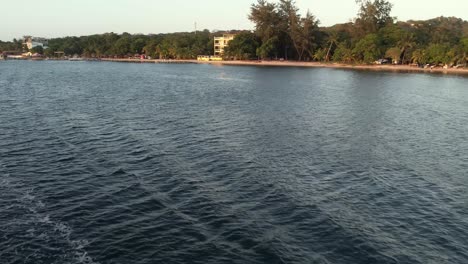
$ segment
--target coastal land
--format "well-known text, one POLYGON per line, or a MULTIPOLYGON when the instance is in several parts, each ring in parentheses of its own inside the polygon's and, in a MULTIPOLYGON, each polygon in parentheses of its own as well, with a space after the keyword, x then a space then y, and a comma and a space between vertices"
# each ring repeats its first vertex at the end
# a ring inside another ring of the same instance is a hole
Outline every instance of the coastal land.
POLYGON ((172 64, 202 64, 221 65, 244 66, 257 66, 280 67, 299 67, 322 68, 331 68, 340 69, 361 70, 396 72, 435 73, 442 74, 468 75, 468 69, 464 68, 448 68, 446 69, 442 67, 426 68, 421 68, 416 66, 404 65, 378 65, 356 64, 333 63, 315 62, 284 61, 251 60, 220 61, 178 60, 164 60, 156 59, 152 60, 144 59, 146 60, 136 59, 122 59, 104 58, 100 61, 116 62, 139 63, 149 63, 172 64))
POLYGON ((8 42, 0 42, 0 58, 32 60, 100 60, 130 62, 169 63, 189 63, 223 65, 232 65, 300 67, 317 67, 363 70, 461 74, 466 74, 468 63, 468 21, 461 18, 443 16, 425 20, 397 21, 391 14, 393 4, 388 1, 357 1, 359 10, 352 22, 337 24, 325 27, 320 26, 318 18, 308 12, 304 17, 293 0, 282 0, 280 4, 270 0, 260 0, 250 6, 249 20, 254 24, 254 30, 208 30, 155 34, 131 34, 127 32, 117 34, 113 32, 84 36, 72 36, 49 39, 41 37, 24 36, 23 41, 18 39, 8 42))

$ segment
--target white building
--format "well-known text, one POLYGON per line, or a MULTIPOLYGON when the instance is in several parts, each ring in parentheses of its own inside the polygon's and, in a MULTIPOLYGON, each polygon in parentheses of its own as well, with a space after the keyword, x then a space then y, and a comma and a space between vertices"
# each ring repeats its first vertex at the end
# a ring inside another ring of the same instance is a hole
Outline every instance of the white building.
POLYGON ((23 45, 27 46, 27 47, 29 50, 36 47, 40 46, 44 49, 47 49, 48 47, 48 39, 42 38, 37 37, 25 36, 23 45))
POLYGON ((234 39, 235 35, 236 34, 223 34, 223 36, 221 37, 214 37, 214 55, 217 56, 222 56, 224 52, 224 50, 228 45, 230 41, 234 39))

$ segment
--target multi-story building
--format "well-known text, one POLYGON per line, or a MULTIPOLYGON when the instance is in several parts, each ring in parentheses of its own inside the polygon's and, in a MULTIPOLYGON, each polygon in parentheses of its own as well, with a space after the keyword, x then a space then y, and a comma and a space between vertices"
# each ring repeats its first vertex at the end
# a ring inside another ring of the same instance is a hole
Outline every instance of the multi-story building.
POLYGON ((222 56, 224 52, 224 50, 228 45, 230 41, 234 39, 235 35, 236 34, 223 34, 223 36, 221 37, 214 37, 214 55, 217 56, 222 56))
POLYGON ((44 49, 48 48, 48 40, 44 38, 34 37, 29 36, 25 36, 23 45, 27 46, 27 47, 29 50, 36 47, 40 46, 44 48, 44 49))

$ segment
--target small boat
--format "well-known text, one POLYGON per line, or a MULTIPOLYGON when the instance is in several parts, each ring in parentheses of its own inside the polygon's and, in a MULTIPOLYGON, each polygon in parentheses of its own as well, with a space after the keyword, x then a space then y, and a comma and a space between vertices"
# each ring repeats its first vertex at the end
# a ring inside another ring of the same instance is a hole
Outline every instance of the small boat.
POLYGON ((82 58, 70 58, 67 60, 72 61, 84 61, 84 59, 82 58))

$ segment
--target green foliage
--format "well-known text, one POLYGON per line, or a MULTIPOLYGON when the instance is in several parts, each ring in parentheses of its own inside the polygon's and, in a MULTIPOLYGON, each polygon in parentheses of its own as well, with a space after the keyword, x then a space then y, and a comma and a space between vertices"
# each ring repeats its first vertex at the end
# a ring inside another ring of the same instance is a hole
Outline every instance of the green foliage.
POLYGON ((212 34, 207 30, 189 33, 181 33, 150 35, 132 35, 128 33, 124 33, 120 35, 113 33, 107 33, 99 35, 76 37, 57 38, 49 40, 49 49, 45 49, 45 54, 50 57, 54 57, 54 52, 62 51, 68 56, 79 55, 87 57, 124 57, 133 56, 136 54, 144 54, 154 58, 195 59, 197 55, 210 55, 213 51, 213 47, 212 34))
POLYGON ((460 44, 462 45, 463 49, 464 52, 468 53, 468 36, 460 40, 460 44))
POLYGON ((327 49, 327 54, 326 52, 325 60, 329 61, 332 55, 333 48, 334 48, 338 45, 340 37, 338 31, 330 31, 332 32, 328 33, 327 40, 326 44, 329 45, 327 49))
POLYGON ((270 59, 278 55, 275 53, 277 49, 278 38, 277 37, 273 37, 271 38, 260 46, 256 51, 257 56, 258 56, 263 59, 270 59))
POLYGON ((346 45, 346 43, 342 43, 340 44, 339 44, 333 55, 333 61, 337 62, 341 62, 350 63, 355 61, 355 59, 353 55, 353 50, 346 45))
POLYGON ((142 49, 142 53, 153 58, 157 58, 159 55, 156 50, 158 46, 158 41, 154 40, 156 39, 150 39, 142 49))
POLYGON ((402 53, 400 49, 401 48, 395 47, 391 47, 393 48, 388 49, 385 54, 385 57, 390 58, 391 58, 393 63, 397 62, 398 63, 400 62, 401 54, 402 53))
POLYGON ((460 39, 460 37, 463 33, 462 29, 463 27, 463 20, 455 18, 440 17, 435 19, 430 20, 430 24, 428 26, 432 29, 430 33, 432 36, 431 42, 438 44, 445 44, 454 45, 458 43, 460 39))
MULTIPOLYGON (((252 59, 257 56, 263 59, 283 59, 330 61, 352 63, 371 63, 384 57, 390 57, 394 61, 405 64, 410 63, 427 64, 466 64, 468 57, 468 22, 455 17, 440 17, 424 21, 411 20, 406 22, 395 22, 391 15, 392 5, 388 0, 356 0, 359 8, 355 21, 328 27, 319 28, 319 20, 309 11, 301 13, 294 0, 258 0, 251 7, 248 17, 255 25, 255 32, 229 32, 238 34, 225 50, 226 58, 241 59, 252 59)), ((195 59, 197 55, 213 55, 213 36, 221 36, 222 32, 215 34, 205 30, 196 32, 151 35, 106 33, 98 35, 58 38, 49 40, 49 48, 43 51, 46 56, 52 57, 56 56, 55 52, 64 52, 66 56, 80 55, 87 57, 124 57, 144 54, 153 58, 168 59, 195 59)), ((0 42, 0 51, 9 51, 18 52, 25 51, 21 40, 15 39, 9 42, 0 42)))
POLYGON ((438 64, 439 63, 449 63, 451 59, 448 55, 449 47, 448 45, 442 44, 432 44, 426 49, 425 53, 429 62, 438 64))
POLYGON ((375 34, 368 34, 357 43, 353 50, 353 52, 354 56, 357 61, 367 63, 371 63, 378 59, 382 56, 380 41, 379 35, 375 34))
POLYGON ((138 36, 132 41, 131 42, 130 47, 130 51, 133 53, 138 53, 136 54, 142 53, 144 46, 145 48, 146 42, 146 38, 143 36, 138 36))
POLYGON ((277 5, 273 3, 270 3, 265 0, 258 0, 258 3, 251 6, 251 11, 248 18, 255 24, 256 33, 264 44, 266 42, 274 36, 279 35, 281 21, 281 17, 277 9, 277 5))
POLYGON ((459 58, 458 62, 466 65, 468 61, 468 37, 464 37, 466 38, 461 39, 459 48, 460 47, 458 55, 459 57, 457 58, 459 58))
POLYGON ((306 16, 300 19, 296 25, 293 28, 290 35, 293 42, 299 55, 298 60, 301 60, 306 52, 310 58, 314 58, 314 50, 317 46, 318 34, 317 35, 319 21, 309 12, 307 12, 306 16))
POLYGON ((355 22, 356 27, 360 31, 358 35, 364 35, 373 33, 377 33, 378 30, 384 27, 393 23, 393 19, 390 14, 393 6, 391 3, 385 0, 355 0, 360 6, 358 16, 355 22))
POLYGON ((129 55, 130 53, 131 40, 129 36, 124 36, 117 40, 112 49, 112 53, 119 56, 129 55))
POLYGON ((413 63, 420 64, 425 64, 428 62, 428 58, 426 54, 425 50, 421 49, 415 49, 417 50, 413 51, 411 60, 412 60, 413 63))
POLYGON ((318 48, 314 54, 313 59, 317 61, 322 61, 326 60, 327 56, 327 50, 323 48, 320 48, 319 50, 318 48))
POLYGON ((277 56, 283 55, 283 58, 291 58, 299 60, 308 59, 312 59, 314 54, 314 50, 318 45, 319 40, 318 27, 319 21, 308 11, 304 17, 301 16, 294 0, 280 0, 279 3, 270 3, 265 0, 258 0, 257 4, 252 4, 249 19, 255 24, 256 32, 260 39, 262 44, 258 51, 265 57, 271 57, 273 52, 277 56), (269 50, 272 43, 266 43, 272 39, 275 38, 275 52, 269 50))
POLYGON ((252 33, 248 32, 242 32, 244 33, 237 34, 231 42, 230 40, 229 46, 225 50, 225 56, 229 58, 233 58, 239 60, 245 60, 252 59, 256 57, 256 51, 259 46, 259 43, 256 35, 252 33))
POLYGON ((34 54, 37 53, 42 55, 43 53, 44 55, 44 48, 41 46, 37 46, 33 48, 29 51, 34 54))
POLYGON ((0 52, 11 51, 16 51, 21 52, 23 49, 22 41, 16 39, 12 39, 14 40, 10 42, 6 42, 0 41, 0 52))

